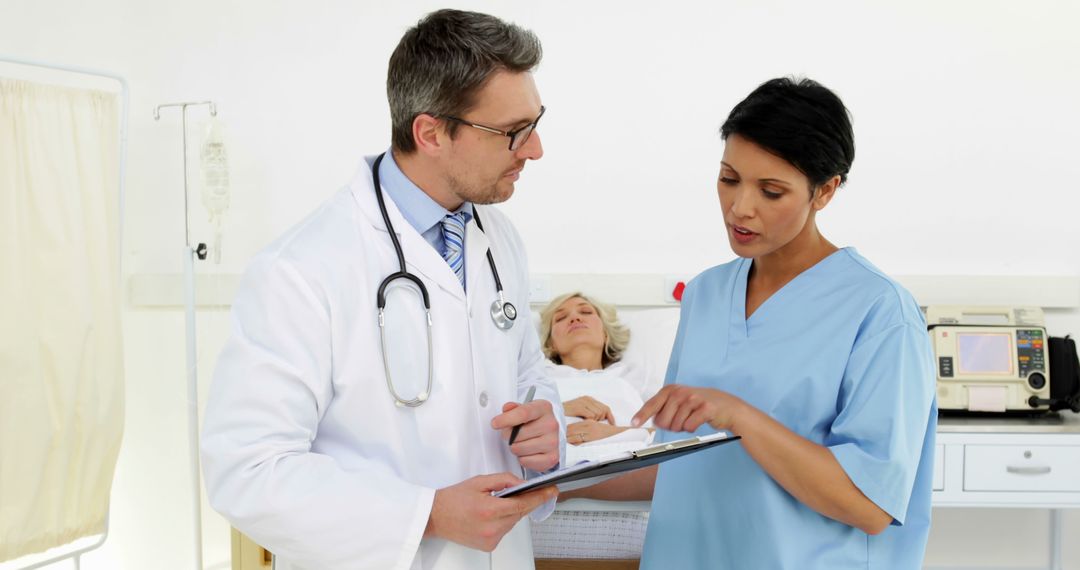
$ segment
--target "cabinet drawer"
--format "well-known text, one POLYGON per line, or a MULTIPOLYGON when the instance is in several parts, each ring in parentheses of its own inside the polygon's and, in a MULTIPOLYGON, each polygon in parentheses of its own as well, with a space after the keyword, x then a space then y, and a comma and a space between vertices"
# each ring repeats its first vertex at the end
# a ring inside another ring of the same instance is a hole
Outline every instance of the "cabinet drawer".
POLYGON ((933 477, 932 491, 940 491, 944 490, 944 475, 945 471, 944 460, 944 445, 939 444, 935 445, 933 477))
POLYGON ((1080 447, 1075 446, 1015 445, 965 445, 964 456, 964 490, 972 491, 1080 492, 1080 447))

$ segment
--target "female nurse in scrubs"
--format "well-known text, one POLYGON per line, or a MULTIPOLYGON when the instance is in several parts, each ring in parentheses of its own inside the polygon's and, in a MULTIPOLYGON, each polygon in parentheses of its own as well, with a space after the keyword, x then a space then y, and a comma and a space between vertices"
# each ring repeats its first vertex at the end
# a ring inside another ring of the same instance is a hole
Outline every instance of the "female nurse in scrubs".
POLYGON ((919 569, 929 530, 934 431, 936 426, 935 388, 930 347, 923 316, 911 295, 852 248, 838 248, 821 233, 815 220, 845 182, 855 154, 850 115, 837 95, 812 80, 774 79, 760 86, 733 109, 720 131, 725 144, 717 188, 729 242, 738 259, 703 272, 687 285, 665 387, 634 416, 635 424, 652 417, 661 441, 726 430, 742 437, 740 443, 695 454, 617 479, 577 494, 598 498, 654 500, 640 568, 807 569, 874 568, 919 569))

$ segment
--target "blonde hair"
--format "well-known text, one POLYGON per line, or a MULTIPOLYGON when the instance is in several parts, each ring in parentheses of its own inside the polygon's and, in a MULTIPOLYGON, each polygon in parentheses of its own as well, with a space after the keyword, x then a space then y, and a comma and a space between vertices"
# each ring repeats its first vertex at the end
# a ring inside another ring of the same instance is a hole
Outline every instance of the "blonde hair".
POLYGON ((602 366, 605 367, 620 360, 629 342, 630 336, 630 330, 618 321, 616 310, 612 305, 601 303, 579 292, 571 292, 554 298, 542 311, 540 316, 541 324, 540 336, 543 350, 546 357, 557 364, 562 364, 560 355, 556 352, 553 346, 551 336, 553 316, 556 311, 563 303, 572 298, 579 298, 592 306, 597 312, 602 324, 605 337, 604 348, 602 354, 602 366))

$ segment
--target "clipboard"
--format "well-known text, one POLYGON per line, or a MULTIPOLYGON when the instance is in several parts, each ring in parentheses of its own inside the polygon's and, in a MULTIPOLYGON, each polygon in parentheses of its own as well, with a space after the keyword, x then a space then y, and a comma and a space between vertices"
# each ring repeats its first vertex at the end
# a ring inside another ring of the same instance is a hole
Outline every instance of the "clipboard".
POLYGON ((593 461, 587 461, 536 477, 516 486, 506 488, 491 494, 496 497, 511 497, 518 494, 553 485, 559 486, 560 490, 568 490, 594 484, 622 473, 658 464, 670 460, 741 439, 726 432, 717 433, 657 444, 633 451, 628 451, 593 461))

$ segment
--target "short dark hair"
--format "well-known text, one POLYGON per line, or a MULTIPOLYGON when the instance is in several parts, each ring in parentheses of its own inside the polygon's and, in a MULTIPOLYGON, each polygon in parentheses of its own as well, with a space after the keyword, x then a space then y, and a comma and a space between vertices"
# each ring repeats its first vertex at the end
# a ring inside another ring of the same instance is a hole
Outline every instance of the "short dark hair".
MULTIPOLYGON (((430 13, 404 34, 390 58, 387 82, 387 94, 391 112, 393 149, 410 154, 416 147, 412 134, 412 123, 418 114, 429 113, 441 116, 462 116, 475 104, 475 96, 494 71, 528 72, 537 67, 542 57, 541 43, 532 32, 489 15, 473 12, 445 9, 430 13)), ((458 125, 451 121, 446 125, 452 137, 458 125)))
POLYGON ((846 182, 855 154, 854 138, 850 114, 838 96, 817 82, 806 78, 776 78, 763 83, 733 108, 720 130, 722 140, 732 135, 740 135, 790 163, 807 176, 811 184, 811 192, 834 176, 839 175, 842 183, 846 182))

